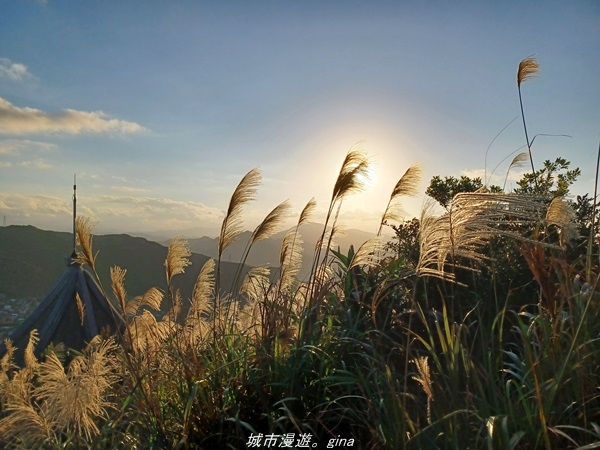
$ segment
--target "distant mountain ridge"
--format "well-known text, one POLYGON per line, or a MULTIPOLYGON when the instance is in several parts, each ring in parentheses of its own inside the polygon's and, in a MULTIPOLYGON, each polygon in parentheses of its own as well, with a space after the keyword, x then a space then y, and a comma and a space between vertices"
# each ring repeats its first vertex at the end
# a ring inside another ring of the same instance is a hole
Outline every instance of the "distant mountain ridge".
MULTIPOLYGON (((0 227, 0 294, 7 298, 42 297, 51 289, 58 278, 66 268, 66 260, 72 255, 72 233, 41 230, 32 226, 12 226, 0 227)), ((109 268, 116 265, 127 270, 125 284, 129 297, 142 294, 152 287, 166 288, 164 262, 167 255, 167 249, 164 245, 139 237, 133 237, 123 234, 93 235, 93 249, 99 253, 96 262, 100 278, 106 291, 111 294, 109 268)), ((190 297, 199 271, 209 257, 195 253, 190 258, 192 265, 185 268, 185 272, 174 279, 177 287, 181 289, 184 300, 190 297)), ((221 276, 222 282, 221 286, 226 289, 231 286, 238 264, 223 262, 221 276)))
MULTIPOLYGON (((0 294, 7 298, 43 297, 53 286, 66 267, 66 261, 72 253, 72 233, 42 230, 32 226, 12 225, 0 228, 0 294)), ((127 269, 125 286, 130 297, 142 294, 153 285, 165 289, 164 261, 166 257, 168 242, 161 243, 125 234, 93 235, 93 250, 98 252, 97 265, 99 274, 106 290, 110 293, 110 283, 109 268, 114 265, 127 269)), ((208 258, 217 258, 218 238, 203 237, 188 240, 192 254, 192 265, 186 268, 185 273, 177 277, 177 286, 181 288, 184 300, 190 296, 198 273, 208 258)), ((261 266, 278 267, 281 246, 286 230, 254 245, 246 262, 247 266, 261 266)), ((225 251, 222 261, 222 288, 228 289, 231 285, 251 233, 247 230, 225 251)), ((302 278, 310 271, 316 243, 323 230, 323 225, 311 223, 300 226, 299 233, 304 242, 302 278)), ((334 241, 334 245, 345 251, 352 245, 356 248, 374 235, 360 230, 348 230, 334 241)), ((248 271, 247 267, 242 272, 248 271)))
MULTIPOLYGON (((287 230, 275 234, 268 239, 256 243, 253 247, 246 262, 249 266, 261 266, 278 267, 281 245, 287 230)), ((303 263, 299 278, 304 278, 310 271, 314 255, 315 247, 323 231, 323 224, 309 223, 301 226, 299 230, 299 234, 303 241, 303 263)), ((356 249, 369 239, 374 238, 373 234, 358 230, 346 230, 333 240, 333 248, 339 247, 345 253, 352 244, 356 249)), ((217 259, 218 238, 203 237, 196 239, 188 239, 191 251, 217 259)), ((251 236, 251 232, 246 231, 229 247, 224 251, 223 261, 240 263, 247 244, 251 236)))

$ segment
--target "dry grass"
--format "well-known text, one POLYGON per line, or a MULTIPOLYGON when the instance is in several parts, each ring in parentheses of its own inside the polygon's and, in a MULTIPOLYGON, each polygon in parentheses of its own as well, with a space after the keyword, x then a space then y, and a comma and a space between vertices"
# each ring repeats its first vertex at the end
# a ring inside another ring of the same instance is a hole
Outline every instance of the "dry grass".
POLYGON ((430 425, 431 423, 431 403, 434 399, 433 386, 433 382, 431 374, 427 356, 423 356, 416 358, 413 362, 417 369, 418 375, 411 377, 420 384, 427 397, 427 420, 430 425))
POLYGON ((76 236, 76 242, 79 248, 77 254, 78 258, 80 262, 89 266, 95 272, 95 263, 97 255, 93 253, 92 246, 92 241, 93 237, 92 232, 95 225, 92 222, 90 218, 84 217, 77 217, 75 230, 76 236))
MULTIPOLYGON (((10 381, 6 383, 2 392, 5 412, 9 413, 0 420, 0 442, 16 446, 25 447, 41 442, 58 443, 62 432, 71 432, 89 442, 99 433, 98 420, 107 417, 107 410, 114 406, 108 397, 118 377, 118 360, 115 355, 117 347, 113 340, 102 341, 97 339, 91 343, 82 356, 76 356, 66 368, 55 353, 51 351, 42 363, 30 360, 26 367, 14 373, 10 381)), ((35 334, 31 335, 28 347, 33 348, 36 341, 35 334)))
POLYGON ((547 210, 546 217, 546 222, 548 226, 553 225, 558 228, 560 236, 560 245, 564 246, 579 235, 576 225, 576 214, 572 206, 567 203, 562 197, 555 197, 550 204, 547 210))
POLYGON ((536 75, 539 71, 539 65, 536 59, 532 56, 522 59, 518 65, 517 78, 517 82, 518 88, 524 82, 530 79, 536 75))
POLYGON ((110 268, 110 272, 111 284, 113 292, 119 303, 123 311, 127 310, 126 309, 127 299, 126 290, 124 284, 124 280, 127 270, 116 266, 110 268))
POLYGON ((417 275, 429 275, 454 280, 454 269, 460 267, 473 270, 472 266, 466 267, 462 265, 466 259, 476 264, 484 261, 487 257, 481 250, 491 237, 503 235, 521 241, 527 240, 515 226, 532 226, 542 221, 545 206, 542 197, 497 193, 474 192, 457 194, 451 202, 451 207, 447 213, 438 217, 431 216, 430 209, 424 208, 419 231, 420 254, 417 269, 417 275), (447 271, 447 263, 453 267, 452 271, 447 271))
POLYGON ((175 275, 183 273, 186 267, 191 264, 188 258, 191 254, 188 242, 181 237, 176 237, 170 241, 168 249, 167 257, 165 261, 165 266, 167 285, 171 285, 171 280, 175 275))
POLYGON ((241 214, 243 206, 254 199, 257 188, 261 180, 261 175, 258 169, 254 168, 245 175, 234 191, 230 200, 226 215, 223 221, 219 237, 218 249, 219 261, 225 249, 234 242, 242 231, 242 223, 241 214))
POLYGON ((250 245, 252 245, 259 241, 267 239, 273 235, 276 232, 287 217, 291 208, 290 202, 285 201, 274 208, 255 229, 251 236, 250 245))
POLYGON ((417 194, 422 175, 422 170, 420 164, 415 164, 409 167, 395 185, 381 219, 377 236, 381 234, 382 229, 385 224, 394 221, 399 221, 402 216, 402 211, 399 203, 398 198, 402 196, 413 196, 417 194))

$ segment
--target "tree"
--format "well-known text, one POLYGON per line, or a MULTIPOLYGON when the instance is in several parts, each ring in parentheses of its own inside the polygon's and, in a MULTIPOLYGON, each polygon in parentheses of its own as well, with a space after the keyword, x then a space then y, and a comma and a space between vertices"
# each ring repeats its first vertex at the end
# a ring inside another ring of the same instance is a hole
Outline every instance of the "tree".
MULTIPOLYGON (((429 185, 425 193, 436 200, 442 206, 447 209, 456 194, 464 192, 474 192, 483 187, 483 184, 480 177, 473 178, 463 175, 459 178, 451 176, 447 176, 443 179, 439 176, 434 176, 431 180, 429 185)), ((488 189, 492 192, 502 192, 501 188, 497 186, 492 186, 488 189)))
POLYGON ((415 269, 418 263, 420 251, 418 237, 420 222, 416 217, 411 220, 397 225, 390 225, 393 229, 395 233, 394 241, 388 243, 387 246, 390 251, 394 252, 402 267, 408 267, 412 269, 415 269))
POLYGON ((521 180, 516 183, 520 186, 513 191, 518 194, 533 194, 549 196, 552 198, 557 197, 563 197, 568 195, 571 186, 577 179, 581 173, 579 168, 569 170, 570 162, 563 158, 559 157, 553 163, 549 160, 544 161, 543 168, 533 173, 528 173, 524 174, 521 180))

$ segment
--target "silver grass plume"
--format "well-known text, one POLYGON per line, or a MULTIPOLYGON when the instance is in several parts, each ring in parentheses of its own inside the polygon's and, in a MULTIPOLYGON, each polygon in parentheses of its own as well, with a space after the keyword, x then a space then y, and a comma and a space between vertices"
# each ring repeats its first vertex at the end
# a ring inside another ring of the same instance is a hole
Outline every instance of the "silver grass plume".
POLYGON ((509 173, 512 168, 522 167, 525 163, 529 162, 529 152, 521 152, 513 158, 507 170, 507 171, 504 183, 503 190, 506 185, 509 173))
POLYGON ((278 229, 287 216, 290 210, 290 206, 289 201, 286 200, 274 208, 255 229, 250 239, 250 246, 257 242, 271 237, 278 229))
POLYGON ((297 225, 298 227, 302 225, 308 221, 312 216, 313 215, 316 208, 316 201, 313 197, 305 206, 302 211, 299 217, 299 219, 297 225))
POLYGON ((28 342, 24 351, 24 357, 25 367, 29 369, 33 369, 37 368, 38 364, 39 364, 34 352, 36 346, 39 341, 38 329, 32 329, 30 333, 28 342))
POLYGON ((287 232, 282 242, 280 254, 280 264, 281 268, 280 283, 280 288, 285 289, 291 286, 295 280, 301 268, 302 262, 303 241, 298 232, 296 227, 287 232))
POLYGON ((365 152, 359 149, 353 148, 347 153, 337 178, 333 191, 331 201, 331 206, 339 200, 351 193, 360 191, 364 188, 364 184, 363 180, 367 178, 368 174, 369 162, 365 152))
POLYGON ((162 291, 155 287, 152 287, 142 295, 139 295, 128 301, 125 307, 125 316, 132 316, 136 315, 139 311, 141 307, 146 306, 156 311, 160 311, 162 302, 164 295, 162 291))
POLYGON ((251 300, 258 301, 265 298, 269 292, 270 284, 269 276, 270 272, 268 268, 263 266, 258 266, 249 270, 245 277, 241 287, 241 292, 247 295, 251 300))
POLYGON ((385 246, 385 242, 377 237, 368 240, 361 245, 354 255, 348 266, 348 270, 358 266, 374 267, 378 265, 381 260, 385 246))
POLYGON ((117 347, 112 340, 106 340, 88 350, 86 356, 78 356, 73 359, 66 370, 54 352, 50 352, 40 369, 39 376, 40 385, 35 392, 38 399, 43 402, 43 408, 57 426, 64 430, 73 430, 89 439, 100 432, 95 420, 100 417, 107 418, 107 408, 114 406, 106 398, 106 394, 116 380, 114 372, 117 362, 113 354, 117 347))
POLYGON ((549 205, 546 215, 546 221, 547 225, 555 225, 559 230, 559 241, 561 246, 565 246, 570 241, 578 236, 578 229, 576 223, 576 214, 573 208, 561 197, 555 197, 549 205))
POLYGON ((283 290, 287 289, 294 283, 302 265, 302 261, 303 241, 299 233, 299 227, 310 220, 316 208, 316 201, 313 196, 305 206, 300 213, 296 226, 287 233, 283 239, 280 251, 280 277, 277 289, 277 296, 283 290))
POLYGON ((258 185, 260 184, 261 178, 260 171, 256 168, 252 168, 242 179, 234 191, 232 195, 226 215, 223 221, 219 237, 218 249, 219 261, 224 250, 236 240, 242 231, 241 211, 244 205, 254 199, 258 185))
POLYGON ((191 254, 188 242, 179 236, 172 239, 169 244, 167 257, 164 263, 166 275, 167 285, 170 285, 172 277, 182 273, 185 271, 185 267, 191 264, 188 258, 191 254))
POLYGON ((9 338, 5 338, 4 341, 6 351, 2 358, 0 358, 0 372, 5 375, 7 375, 9 371, 13 368, 13 359, 15 348, 12 342, 9 338))
POLYGON ((79 249, 77 253, 78 260, 87 265, 93 270, 95 271, 95 261, 98 253, 94 254, 92 247, 92 239, 93 237, 92 232, 95 225, 92 222, 90 218, 86 217, 77 217, 75 226, 76 242, 79 249))
POLYGON ((127 302, 126 297, 126 291, 124 285, 124 280, 127 270, 114 265, 110 270, 111 285, 115 296, 118 300, 121 307, 123 311, 125 311, 127 302))
POLYGON ((159 332, 156 319, 150 311, 145 310, 139 315, 135 316, 128 326, 128 338, 133 349, 141 355, 146 350, 157 347, 162 340, 162 336, 159 332))
POLYGON ((147 306, 156 311, 159 311, 161 308, 162 301, 164 297, 164 293, 155 287, 151 287, 142 297, 141 302, 141 306, 147 306))
POLYGON ((521 84, 525 81, 535 76, 539 71, 539 65, 534 57, 530 56, 522 60, 519 64, 517 74, 517 83, 521 113, 528 152, 535 183, 537 188, 537 180, 533 160, 531 148, 533 141, 529 141, 524 111, 521 90, 521 84))
POLYGON ((517 82, 518 88, 524 82, 535 76, 539 71, 539 65, 536 59, 532 56, 522 59, 518 65, 517 78, 517 82))
POLYGON ((181 294, 179 289, 176 289, 172 298, 172 305, 164 316, 161 320, 161 324, 174 325, 176 324, 178 316, 181 311, 182 303, 181 294))
POLYGON ((428 362, 428 356, 423 356, 413 360, 413 362, 417 369, 418 376, 412 376, 413 380, 417 381, 422 387, 427 397, 427 419, 429 424, 431 424, 431 403, 434 399, 433 388, 433 383, 430 372, 430 368, 428 362))
POLYGON ((80 320, 81 327, 84 323, 85 313, 85 308, 80 296, 78 292, 75 293, 76 306, 80 320))
POLYGON ((418 275, 429 275, 454 280, 454 274, 446 271, 446 266, 450 261, 457 267, 463 267, 455 264, 460 257, 476 262, 483 262, 487 257, 479 250, 493 236, 503 235, 523 241, 530 241, 505 225, 532 225, 542 220, 543 198, 534 196, 513 194, 474 192, 457 194, 452 201, 448 212, 438 217, 432 217, 430 208, 424 208, 421 219, 419 236, 420 256, 416 271, 418 275))
POLYGON ((202 313, 208 309, 209 300, 212 296, 215 283, 214 279, 215 261, 211 258, 206 261, 199 273, 194 287, 191 307, 190 307, 186 321, 186 325, 190 325, 192 321, 199 321, 202 313))
POLYGON ((377 235, 380 235, 384 224, 390 221, 397 221, 401 219, 400 212, 400 206, 398 203, 398 197, 405 196, 413 196, 417 194, 422 175, 422 170, 420 164, 412 164, 406 171, 396 184, 391 194, 387 205, 382 217, 377 235))

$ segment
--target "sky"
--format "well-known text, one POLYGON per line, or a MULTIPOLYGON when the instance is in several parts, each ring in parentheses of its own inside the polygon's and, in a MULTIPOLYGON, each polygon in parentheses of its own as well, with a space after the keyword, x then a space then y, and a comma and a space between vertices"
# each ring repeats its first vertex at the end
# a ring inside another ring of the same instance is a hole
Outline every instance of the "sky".
MULTIPOLYGON (((493 184, 503 185, 511 159, 525 149, 516 80, 518 61, 534 54, 541 73, 521 86, 529 135, 552 134, 536 138, 532 151, 535 165, 563 156, 583 172, 572 194, 593 193, 596 159, 600 137, 600 2, 592 0, 530 2, 512 1, 229 1, 105 1, 101 2, 0 0, 0 224, 29 224, 45 229, 68 231, 71 226, 73 176, 77 179, 77 213, 97 221, 96 232, 161 233, 191 237, 217 235, 232 193, 245 173, 257 166, 263 178, 255 200, 244 209, 244 227, 252 230, 273 207, 287 199, 293 206, 290 225, 311 197, 317 200, 316 222, 323 221, 338 171, 347 152, 359 145, 369 156, 372 168, 367 189, 344 200, 339 221, 346 227, 375 232, 394 184, 412 164, 419 163, 424 171, 419 196, 401 200, 407 219, 419 215, 426 200, 424 192, 432 176, 478 176, 493 184)), ((513 189, 521 173, 512 169, 505 188, 513 189)))

